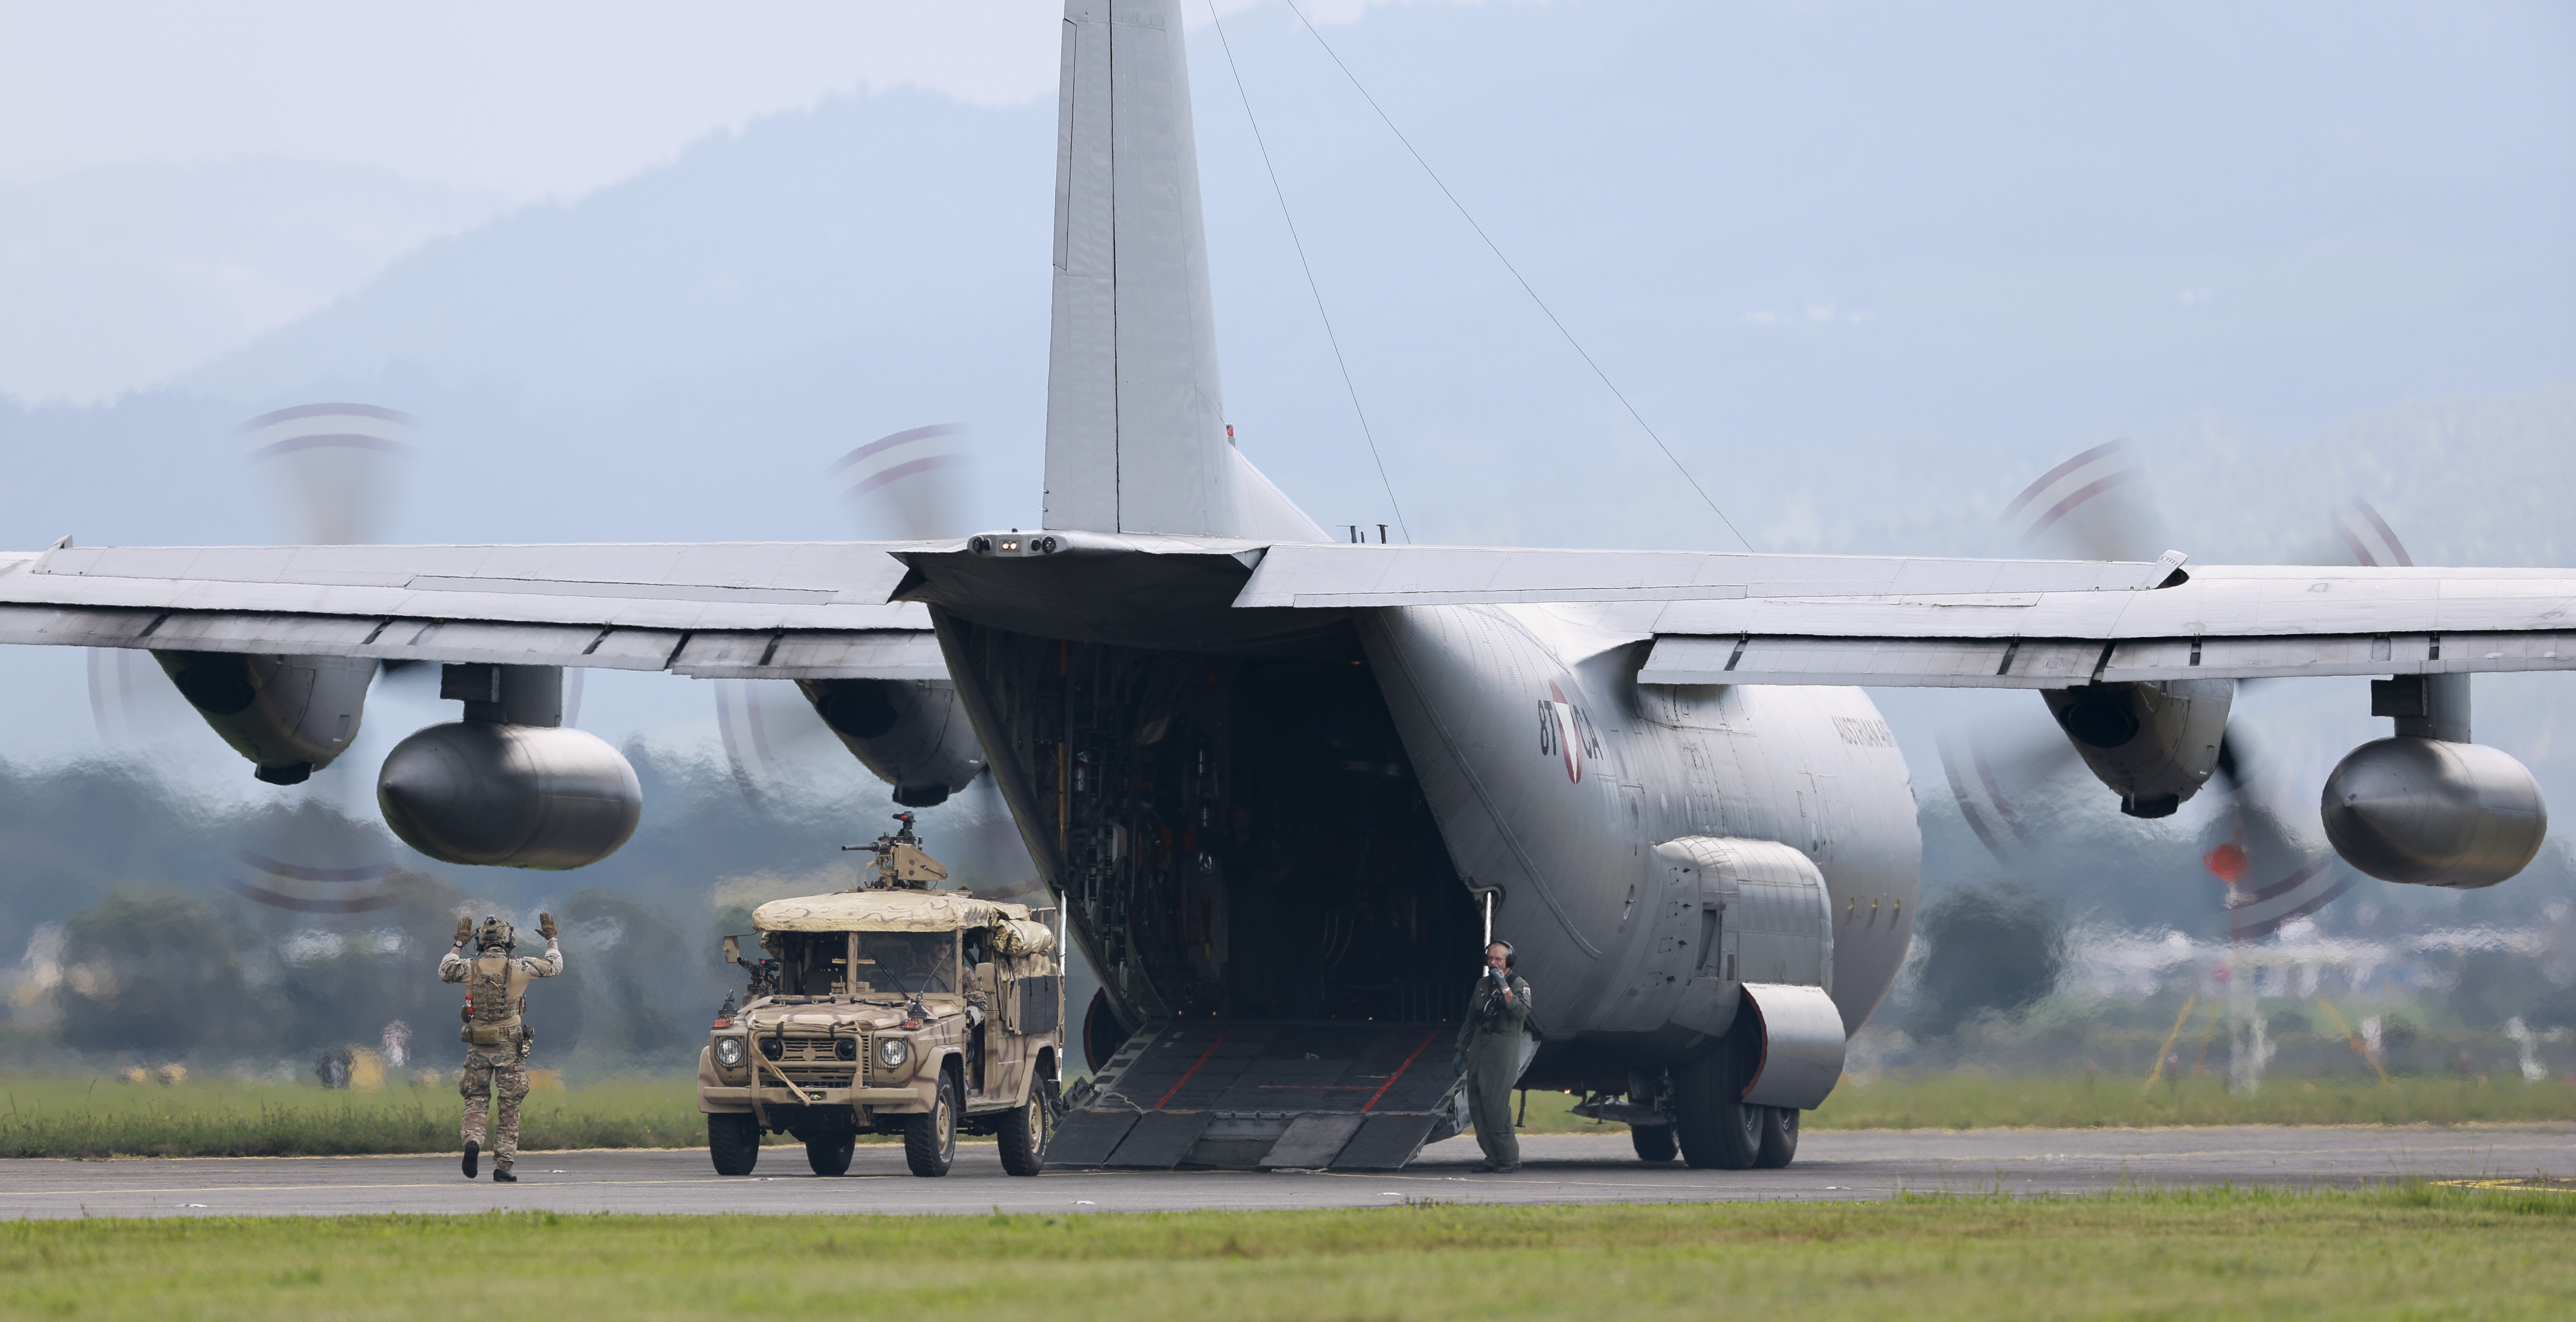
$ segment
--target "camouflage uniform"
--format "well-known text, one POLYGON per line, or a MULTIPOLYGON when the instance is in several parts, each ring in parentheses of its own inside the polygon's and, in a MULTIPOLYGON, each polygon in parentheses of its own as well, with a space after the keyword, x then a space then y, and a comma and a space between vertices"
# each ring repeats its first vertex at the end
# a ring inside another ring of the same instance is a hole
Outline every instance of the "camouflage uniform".
POLYGON ((474 1045, 469 1038, 473 1024, 466 1029, 469 1046, 459 1087, 465 1102, 460 1141, 482 1145, 492 1152, 496 1171, 508 1171, 515 1161, 521 1105, 529 1087, 525 1062, 533 1038, 520 1018, 525 1008, 525 987, 531 980, 560 974, 565 964, 557 943, 549 941, 545 958, 513 958, 505 948, 486 949, 471 958, 454 948, 442 959, 439 969, 442 982, 466 982, 477 963, 496 958, 503 961, 508 1013, 501 1025, 503 1040, 499 1045, 474 1045), (492 1111, 490 1126, 498 1136, 487 1143, 487 1103, 492 1111))
POLYGON ((1531 1005, 1530 985, 1516 973, 1507 974, 1512 1001, 1506 1004, 1492 978, 1480 976, 1456 1044, 1466 1071, 1470 1111, 1478 1141, 1490 1166, 1505 1167, 1518 1165, 1519 1153, 1512 1115, 1511 1093, 1519 1075, 1522 1043, 1531 1005))

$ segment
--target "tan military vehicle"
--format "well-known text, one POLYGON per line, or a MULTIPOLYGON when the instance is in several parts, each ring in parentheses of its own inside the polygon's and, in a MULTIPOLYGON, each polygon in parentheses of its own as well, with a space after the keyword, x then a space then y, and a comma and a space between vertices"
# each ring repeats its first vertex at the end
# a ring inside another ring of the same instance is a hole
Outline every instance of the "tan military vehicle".
POLYGON ((810 1168, 818 1175, 846 1174, 859 1134, 902 1134, 912 1173, 939 1177, 952 1167, 958 1132, 996 1135, 1005 1169, 1014 1176, 1038 1174, 1058 1115, 1064 1030, 1054 911, 984 900, 962 891, 934 889, 947 875, 920 847, 905 813, 902 831, 869 846, 878 856, 872 884, 849 892, 771 901, 752 914, 762 958, 746 958, 741 937, 726 937, 726 957, 753 973, 743 1005, 717 1018, 698 1070, 714 1169, 728 1176, 752 1172, 763 1132, 792 1134, 804 1143, 810 1168))

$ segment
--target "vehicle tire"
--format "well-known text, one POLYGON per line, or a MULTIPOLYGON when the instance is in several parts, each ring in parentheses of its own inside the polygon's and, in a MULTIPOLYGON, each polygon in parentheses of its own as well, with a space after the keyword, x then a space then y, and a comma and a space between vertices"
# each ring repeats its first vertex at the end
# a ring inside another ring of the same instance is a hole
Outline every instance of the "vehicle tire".
POLYGON ((760 1143, 760 1131, 754 1117, 747 1113, 708 1113, 707 1124, 710 1152, 715 1171, 722 1176, 749 1176, 756 1164, 760 1143))
POLYGON ((1080 1036, 1084 1056, 1089 1068, 1096 1074, 1126 1041, 1131 1032, 1120 1020, 1104 989, 1096 992, 1083 1017, 1080 1036))
POLYGON ((1006 1173, 1013 1176, 1036 1176, 1041 1172, 1056 1120, 1055 1083, 1040 1078, 1032 1083, 1027 1100, 1021 1107, 1003 1116, 996 1129, 1001 1160, 1006 1173))
POLYGON ((932 1107, 927 1113, 906 1117, 905 1148, 908 1167, 915 1176, 938 1177, 948 1173, 955 1158, 958 1108, 954 1076, 942 1069, 932 1107))
POLYGON ((1631 1125, 1632 1145, 1640 1161, 1656 1163, 1673 1161, 1678 1152, 1678 1142, 1672 1125, 1631 1125))
POLYGON ((1801 1113, 1795 1108, 1765 1107, 1760 1127, 1759 1152, 1754 1165, 1759 1168, 1776 1169, 1788 1167, 1794 1159, 1798 1141, 1801 1113))
POLYGON ((846 1174, 853 1159, 856 1135, 846 1132, 827 1138, 809 1138, 804 1141, 809 1165, 815 1175, 826 1177, 838 1177, 846 1174))
POLYGON ((1690 1168, 1752 1169, 1760 1153, 1763 1108, 1744 1103, 1740 1044, 1730 1040, 1701 1060, 1673 1068, 1674 1131, 1684 1159, 1690 1168))

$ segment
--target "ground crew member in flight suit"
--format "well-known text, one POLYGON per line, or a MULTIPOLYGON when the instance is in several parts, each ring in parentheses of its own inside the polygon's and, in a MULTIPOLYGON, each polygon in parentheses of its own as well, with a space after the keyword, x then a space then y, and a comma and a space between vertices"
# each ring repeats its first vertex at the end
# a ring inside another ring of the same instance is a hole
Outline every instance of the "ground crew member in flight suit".
POLYGON ((1520 1071, 1522 1045, 1531 1007, 1530 985, 1511 969, 1514 962, 1510 943, 1497 940, 1486 947, 1484 972, 1479 978, 1457 1044, 1466 1078, 1472 1121, 1486 1160, 1475 1168, 1479 1172, 1504 1173, 1516 1169, 1520 1159, 1509 1098, 1520 1071))
POLYGON ((461 1126, 464 1176, 474 1179, 487 1132, 486 1105, 490 1105, 495 1182, 516 1182, 511 1170, 516 1155, 521 1104, 529 1087, 525 1065, 534 1037, 524 1021, 526 987, 531 980, 561 974, 564 965, 552 914, 540 914, 539 929, 547 944, 545 959, 514 958, 515 928, 496 917, 487 917, 478 930, 468 917, 459 917, 455 945, 443 958, 438 969, 443 982, 467 984, 468 1005, 461 1037, 469 1047, 459 1089, 466 1103, 461 1126), (470 960, 463 952, 470 937, 478 951, 470 960))

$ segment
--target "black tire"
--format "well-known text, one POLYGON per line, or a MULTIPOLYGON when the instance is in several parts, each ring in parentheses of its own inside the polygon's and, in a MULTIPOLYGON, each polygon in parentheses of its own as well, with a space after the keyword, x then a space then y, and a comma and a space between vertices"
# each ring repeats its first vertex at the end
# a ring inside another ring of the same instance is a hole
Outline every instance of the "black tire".
POLYGON ((1792 1163, 1797 1148, 1801 1113, 1794 1108, 1765 1107, 1760 1128, 1759 1151, 1754 1165, 1760 1169, 1784 1169, 1792 1163))
POLYGON ((1104 989, 1096 992, 1083 1017, 1080 1037, 1085 1060, 1093 1073, 1098 1073, 1125 1042, 1132 1031, 1121 1022, 1104 989))
POLYGON ((1671 1125, 1632 1125, 1631 1130, 1632 1145, 1639 1160, 1651 1163, 1668 1162, 1674 1160, 1678 1152, 1678 1141, 1671 1125))
POLYGON ((809 1165, 815 1175, 826 1177, 838 1177, 846 1174, 852 1162, 855 1146, 855 1134, 842 1133, 830 1138, 808 1138, 804 1142, 809 1165))
POLYGON ((1688 1167, 1738 1170, 1753 1168, 1760 1153, 1762 1108, 1743 1103, 1744 1072, 1740 1066, 1740 1044, 1730 1040, 1705 1058, 1673 1069, 1674 1132, 1688 1167))
POLYGON ((1040 1079, 1032 1082, 1026 1103, 1000 1119, 996 1129, 1001 1160, 1006 1173, 1013 1176, 1036 1176, 1041 1172, 1056 1120, 1055 1084, 1050 1080, 1040 1079))
POLYGON ((927 1113, 906 1117, 905 1148, 908 1167, 914 1175, 921 1177, 940 1177, 948 1173, 955 1158, 958 1106, 954 1076, 942 1069, 932 1107, 927 1113))
POLYGON ((754 1170, 759 1153, 760 1131, 754 1117, 747 1113, 708 1113, 707 1122, 710 1151, 714 1169, 722 1176, 747 1176, 754 1170))

